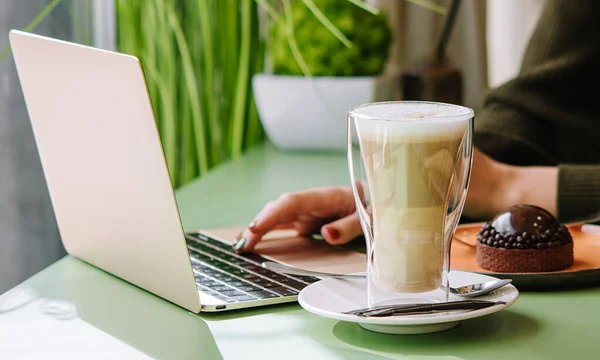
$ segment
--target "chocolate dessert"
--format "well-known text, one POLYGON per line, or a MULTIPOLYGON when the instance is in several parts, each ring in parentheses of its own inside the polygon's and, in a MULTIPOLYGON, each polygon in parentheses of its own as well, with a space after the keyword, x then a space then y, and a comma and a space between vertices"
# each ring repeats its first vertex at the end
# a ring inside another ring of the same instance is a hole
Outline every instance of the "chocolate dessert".
POLYGON ((491 222, 484 224, 477 236, 476 251, 476 259, 479 266, 490 271, 510 273, 541 272, 559 271, 567 268, 573 264, 573 240, 567 228, 559 223, 555 217, 547 211, 539 207, 530 205, 514 205, 497 215, 491 222))

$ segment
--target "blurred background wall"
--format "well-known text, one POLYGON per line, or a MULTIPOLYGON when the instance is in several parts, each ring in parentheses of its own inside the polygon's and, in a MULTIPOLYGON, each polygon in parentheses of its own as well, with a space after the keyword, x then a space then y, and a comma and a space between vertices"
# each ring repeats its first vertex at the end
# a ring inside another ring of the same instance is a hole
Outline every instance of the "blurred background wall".
MULTIPOLYGON (((12 57, 8 56, 0 64, 0 293, 4 291, 61 257, 65 253, 60 241, 54 217, 22 94, 12 57)), ((13 28, 23 28, 45 6, 44 2, 24 1, 10 1, 0 1, 0 48, 4 48, 8 42, 8 31, 13 28)), ((66 14, 57 11, 37 30, 50 35, 68 37, 73 32, 66 14)))

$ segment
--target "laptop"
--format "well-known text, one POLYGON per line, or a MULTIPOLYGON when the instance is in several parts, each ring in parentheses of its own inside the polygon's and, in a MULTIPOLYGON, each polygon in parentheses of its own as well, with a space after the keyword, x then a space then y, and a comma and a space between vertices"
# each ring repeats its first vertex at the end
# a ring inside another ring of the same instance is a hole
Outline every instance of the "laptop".
POLYGON ((184 233, 141 65, 136 57, 98 49, 14 30, 10 34, 10 42, 62 241, 69 254, 184 308, 194 313, 222 311, 296 301, 299 291, 318 279, 313 277, 284 275, 264 268, 260 265, 265 259, 256 254, 238 255, 232 249, 230 244, 200 232, 184 233))

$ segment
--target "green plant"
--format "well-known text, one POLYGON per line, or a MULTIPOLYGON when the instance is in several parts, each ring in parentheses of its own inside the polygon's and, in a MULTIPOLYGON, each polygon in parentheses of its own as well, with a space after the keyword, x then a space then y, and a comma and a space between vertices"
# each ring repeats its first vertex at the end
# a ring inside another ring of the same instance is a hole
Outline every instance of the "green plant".
POLYGON ((263 134, 250 89, 252 75, 263 70, 263 42, 259 36, 257 4, 252 0, 117 0, 118 45, 120 51, 138 56, 144 68, 167 163, 173 184, 177 187, 195 178, 226 159, 237 156, 246 148, 262 140, 263 134))
POLYGON ((385 13, 374 11, 370 12, 347 0, 316 0, 308 2, 293 1, 285 13, 286 21, 274 21, 269 30, 268 51, 275 74, 302 75, 308 72, 313 76, 369 76, 381 73, 388 57, 392 35, 385 13), (302 69, 293 48, 294 46, 298 48, 306 69, 302 69), (323 26, 324 21, 328 21, 328 26, 323 26), (290 38, 296 43, 290 45, 290 38))

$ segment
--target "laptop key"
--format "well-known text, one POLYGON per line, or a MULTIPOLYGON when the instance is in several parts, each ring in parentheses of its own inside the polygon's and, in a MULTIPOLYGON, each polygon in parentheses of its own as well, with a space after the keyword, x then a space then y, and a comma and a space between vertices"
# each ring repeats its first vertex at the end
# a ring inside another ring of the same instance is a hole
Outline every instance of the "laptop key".
POLYGON ((229 290, 233 289, 232 288, 224 285, 220 285, 216 286, 210 287, 211 290, 219 292, 223 292, 229 290))
POLYGON ((242 276, 242 277, 247 280, 252 281, 253 281, 258 278, 259 278, 258 276, 250 273, 247 273, 242 276))
POLYGON ((203 258, 202 261, 204 263, 213 266, 218 266, 219 261, 211 257, 205 257, 207 258, 203 258))
POLYGON ((201 282, 200 284, 205 287, 209 288, 213 288, 219 286, 224 286, 220 283, 209 279, 211 281, 205 282, 201 282))
POLYGON ((261 291, 262 289, 258 287, 250 285, 245 285, 237 287, 237 289, 243 291, 247 292, 256 291, 261 291))
POLYGON ((209 237, 201 233, 195 233, 195 238, 197 238, 197 239, 202 241, 206 241, 210 238, 209 237))
POLYGON ((274 288, 279 287, 282 285, 273 282, 267 281, 258 285, 265 288, 274 288))
POLYGON ((223 295, 233 298, 233 296, 245 295, 244 293, 235 289, 231 289, 227 290, 218 292, 223 295))
POLYGON ((269 278, 275 281, 279 281, 278 282, 286 284, 287 283, 293 281, 291 278, 284 276, 280 275, 276 275, 269 278))
POLYGON ((213 296, 218 295, 218 293, 216 292, 204 289, 202 289, 202 293, 205 294, 213 296))
POLYGON ((245 258, 258 263, 263 263, 261 262, 266 261, 268 260, 259 255, 254 253, 249 253, 241 255, 245 258))
MULTIPOLYGON (((235 258, 232 262, 231 260, 232 263, 238 266, 240 266, 245 268, 245 265, 248 265, 248 262, 244 260, 239 258, 235 258)), ((252 265, 250 266, 254 266, 256 265, 252 265)))
POLYGON ((293 277, 298 279, 309 284, 312 283, 319 281, 320 279, 316 277, 300 275, 294 275, 293 277))
POLYGON ((247 273, 242 270, 240 269, 235 269, 230 272, 230 273, 234 275, 239 276, 244 274, 247 273))
POLYGON ((253 300, 257 299, 255 297, 244 294, 240 295, 234 296, 231 296, 231 298, 236 301, 246 301, 253 300))
POLYGON ((193 266, 199 267, 202 266, 201 263, 210 263, 210 259, 208 257, 191 254, 190 257, 195 261, 192 261, 193 266))
POLYGON ((228 275, 226 275, 220 280, 228 284, 236 282, 239 282, 239 279, 233 277, 228 275))
POLYGON ((204 284, 202 285, 208 288, 213 289, 217 287, 221 287, 225 286, 221 283, 214 281, 211 283, 204 284))
POLYGON ((263 268, 259 268, 255 270, 254 271, 262 275, 264 275, 272 278, 278 276, 278 274, 270 270, 263 268))
POLYGON ((245 262, 246 263, 242 265, 243 268, 248 270, 257 272, 257 270, 262 269, 262 268, 256 265, 245 262))
POLYGON ((292 280, 292 281, 286 283, 286 285, 291 287, 297 290, 301 290, 308 286, 308 285, 302 283, 297 281, 292 280))
POLYGON ((260 291, 255 291, 249 292, 247 293, 259 299, 274 298, 280 297, 277 295, 267 291, 262 290, 260 291))
POLYGON ((206 249, 202 249, 208 254, 217 256, 222 253, 221 250, 215 249, 211 247, 206 246, 206 249))
POLYGON ((201 238, 201 240, 203 240, 212 245, 216 246, 225 250, 232 250, 232 249, 231 245, 227 244, 212 238, 203 236, 205 238, 201 238))
POLYGON ((226 254, 221 254, 219 257, 224 260, 230 262, 234 262, 238 259, 235 256, 226 254))
POLYGON ((291 289, 290 289, 283 287, 278 287, 276 288, 275 288, 268 289, 276 293, 283 296, 293 296, 298 294, 298 291, 291 289))
POLYGON ((199 254, 195 254, 193 252, 190 256, 195 260, 201 262, 210 262, 210 260, 207 256, 199 254))

